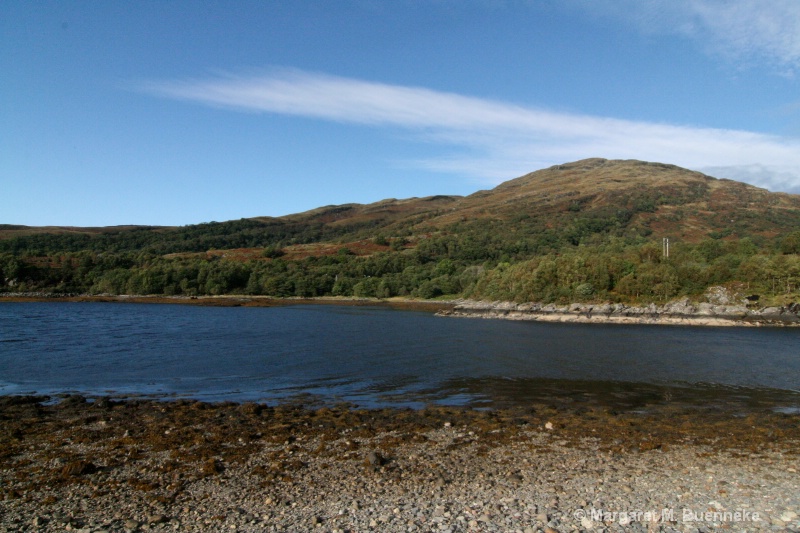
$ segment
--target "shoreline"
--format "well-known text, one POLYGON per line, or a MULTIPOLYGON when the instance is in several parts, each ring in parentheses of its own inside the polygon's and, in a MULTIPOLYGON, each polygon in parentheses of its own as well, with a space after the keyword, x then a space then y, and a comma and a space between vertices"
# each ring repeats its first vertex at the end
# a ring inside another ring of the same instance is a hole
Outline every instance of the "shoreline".
POLYGON ((171 304, 217 307, 267 307, 293 305, 383 306, 397 309, 433 312, 438 316, 533 321, 553 323, 733 327, 800 327, 800 304, 778 307, 751 308, 743 305, 716 305, 708 303, 694 303, 685 298, 662 305, 590 304, 575 303, 566 305, 496 301, 492 302, 463 299, 449 300, 425 300, 396 297, 387 299, 347 297, 297 297, 283 298, 255 295, 183 296, 141 295, 65 295, 40 293, 0 293, 0 302, 77 302, 171 304))
POLYGON ((445 300, 424 300, 403 298, 380 299, 376 298, 338 297, 312 297, 304 298, 296 297, 284 298, 256 295, 181 296, 147 295, 91 295, 19 293, 0 293, 0 302, 68 302, 131 303, 189 305, 217 307, 270 307, 290 305, 333 305, 356 306, 383 306, 402 309, 436 312, 450 309, 455 305, 453 301, 445 300))
POLYGON ((652 304, 645 306, 631 306, 623 304, 574 304, 563 306, 552 304, 474 301, 470 300, 456 300, 451 309, 445 309, 436 313, 441 316, 533 321, 557 323, 648 325, 730 327, 800 327, 800 307, 796 304, 789 307, 772 307, 753 309, 740 305, 716 305, 705 303, 692 303, 687 298, 659 306, 652 304))
POLYGON ((421 411, 385 409, 361 410, 346 406, 312 409, 297 405, 132 401, 68 396, 56 405, 35 397, 0 398, 0 476, 3 504, 0 508, 0 530, 72 531, 400 531, 486 531, 561 532, 602 528, 608 531, 697 531, 698 527, 727 527, 736 530, 799 529, 800 416, 763 412, 742 416, 670 405, 651 413, 541 404, 489 412, 451 407, 433 407, 421 411), (633 514, 653 511, 652 517, 633 514))

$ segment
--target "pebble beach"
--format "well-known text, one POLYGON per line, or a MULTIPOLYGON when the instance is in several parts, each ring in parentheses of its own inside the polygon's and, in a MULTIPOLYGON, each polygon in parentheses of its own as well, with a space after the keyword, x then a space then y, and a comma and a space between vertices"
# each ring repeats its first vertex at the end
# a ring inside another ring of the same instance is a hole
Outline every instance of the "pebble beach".
POLYGON ((471 532, 670 531, 800 531, 800 415, 767 410, 736 413, 666 403, 644 411, 620 411, 598 405, 576 407, 549 403, 493 410, 444 407, 362 410, 348 404, 328 407, 143 400, 122 400, 69 396, 58 398, 11 396, 0 399, 0 531, 81 531, 85 532, 182 531, 309 531, 332 532, 391 531, 471 532))

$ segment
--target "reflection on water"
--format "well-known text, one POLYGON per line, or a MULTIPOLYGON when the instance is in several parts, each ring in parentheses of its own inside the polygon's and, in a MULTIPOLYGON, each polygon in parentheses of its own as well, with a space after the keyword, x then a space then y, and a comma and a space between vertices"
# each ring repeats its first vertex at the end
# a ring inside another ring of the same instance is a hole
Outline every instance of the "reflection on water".
POLYGON ((558 380, 537 378, 515 379, 481 378, 448 380, 437 391, 430 391, 432 401, 445 400, 457 396, 463 398, 466 404, 474 407, 503 408, 530 405, 544 405, 556 408, 578 409, 582 407, 605 408, 614 411, 643 411, 667 406, 699 409, 749 412, 763 410, 778 410, 784 413, 800 406, 800 393, 795 391, 759 388, 749 388, 701 383, 695 384, 660 384, 635 382, 558 380))
POLYGON ((258 308, 207 308, 190 306, 92 303, 4 303, 0 303, 0 394, 79 392, 86 395, 145 395, 218 401, 300 401, 322 403, 351 402, 363 407, 396 406, 421 407, 430 403, 492 408, 538 404, 561 406, 599 406, 614 410, 645 410, 664 405, 700 406, 707 409, 758 410, 769 406, 787 412, 800 408, 800 356, 796 349, 799 330, 556 324, 437 317, 427 313, 375 307, 301 306, 258 308))

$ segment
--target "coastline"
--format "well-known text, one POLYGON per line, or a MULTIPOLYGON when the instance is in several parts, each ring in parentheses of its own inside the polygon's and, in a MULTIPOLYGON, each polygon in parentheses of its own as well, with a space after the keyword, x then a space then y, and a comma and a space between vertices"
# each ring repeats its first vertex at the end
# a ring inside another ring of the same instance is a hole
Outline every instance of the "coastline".
POLYGON ((687 298, 659 306, 652 304, 645 306, 631 306, 623 304, 575 304, 560 306, 553 304, 498 302, 463 300, 455 301, 452 308, 437 312, 441 316, 534 321, 564 323, 603 324, 703 326, 726 327, 800 327, 800 307, 796 304, 789 307, 771 307, 751 309, 743 305, 716 305, 708 303, 692 303, 687 298))
POLYGON ((434 312, 445 311, 453 308, 455 302, 444 300, 425 300, 405 298, 393 298, 387 299, 347 297, 310 297, 306 298, 294 297, 285 298, 255 295, 181 296, 147 295, 99 295, 32 293, 0 293, 0 302, 78 302, 168 304, 219 307, 269 307, 289 305, 333 305, 356 306, 385 306, 399 309, 416 310, 434 312))
POLYGON ((800 416, 756 410, 742 417, 730 412, 669 405, 645 412, 536 404, 522 408, 487 411, 435 406, 421 411, 384 409, 361 410, 346 406, 311 409, 304 406, 135 400, 65 396, 56 405, 40 397, 1 398, 0 471, 3 504, 0 508, 0 531, 306 531, 503 531, 544 532, 601 529, 608 531, 693 531, 722 527, 737 530, 797 530, 800 526, 799 477, 800 416))
POLYGON ((491 302, 465 299, 447 300, 427 300, 396 297, 387 299, 347 297, 296 297, 284 298, 255 295, 183 296, 141 295, 87 295, 35 293, 0 293, 0 302, 75 302, 173 304, 219 307, 265 307, 298 305, 384 306, 399 309, 433 312, 440 316, 533 321, 560 323, 732 327, 800 327, 800 305, 754 308, 743 305, 717 305, 709 303, 694 303, 685 298, 662 305, 651 304, 643 306, 604 303, 600 304, 576 303, 565 305, 497 301, 491 302))

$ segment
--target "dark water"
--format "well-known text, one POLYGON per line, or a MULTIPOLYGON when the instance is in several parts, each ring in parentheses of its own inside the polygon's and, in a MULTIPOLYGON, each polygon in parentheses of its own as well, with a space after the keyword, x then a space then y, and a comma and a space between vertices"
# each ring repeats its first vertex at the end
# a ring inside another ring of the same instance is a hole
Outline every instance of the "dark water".
POLYGON ((0 394, 55 394, 69 392, 93 395, 188 397, 206 400, 335 402, 346 401, 364 407, 391 405, 419 407, 428 403, 486 405, 524 404, 547 398, 568 402, 592 401, 598 398, 632 409, 658 401, 681 401, 688 404, 762 406, 793 412, 800 408, 800 329, 715 328, 556 324, 437 317, 429 313, 393 310, 388 308, 315 305, 260 308, 98 303, 22 303, 0 302, 0 394))

